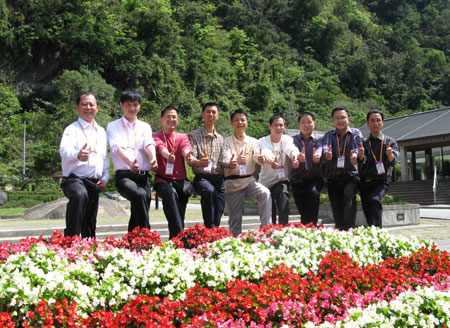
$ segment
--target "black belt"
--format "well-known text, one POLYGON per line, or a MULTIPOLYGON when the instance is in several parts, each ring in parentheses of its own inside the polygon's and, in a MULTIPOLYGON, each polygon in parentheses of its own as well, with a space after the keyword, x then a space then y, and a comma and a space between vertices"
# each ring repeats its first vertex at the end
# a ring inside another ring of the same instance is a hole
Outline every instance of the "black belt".
POLYGON ((228 180, 232 180, 246 178, 253 176, 251 175, 247 175, 243 176, 237 175, 231 175, 226 177, 223 179, 228 180))
POLYGON ((117 170, 116 173, 126 173, 140 175, 148 175, 149 171, 145 170, 139 170, 135 172, 131 172, 130 170, 117 170))

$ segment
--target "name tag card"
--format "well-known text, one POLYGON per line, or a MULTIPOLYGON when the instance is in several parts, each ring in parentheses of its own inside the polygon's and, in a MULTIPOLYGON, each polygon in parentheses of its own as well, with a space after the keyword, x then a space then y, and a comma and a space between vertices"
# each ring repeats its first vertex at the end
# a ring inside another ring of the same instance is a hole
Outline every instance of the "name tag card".
POLYGON ((279 166, 277 169, 277 175, 279 179, 285 179, 286 177, 285 178, 284 166, 279 166))
POLYGON ((87 162, 89 167, 97 167, 98 155, 96 151, 90 151, 89 153, 89 157, 87 162))
POLYGON ((337 168, 344 168, 345 166, 345 157, 343 156, 339 156, 337 159, 337 168))
POLYGON ((244 176, 247 175, 246 163, 242 164, 239 164, 239 172, 240 176, 244 176))
POLYGON ((204 172, 207 173, 211 173, 212 171, 212 165, 213 161, 211 158, 207 167, 204 167, 204 172))
POLYGON ((376 164, 377 171, 378 175, 381 175, 386 173, 383 162, 382 161, 378 161, 376 164))
POLYGON ((173 175, 174 169, 174 164, 172 163, 166 162, 166 167, 165 174, 168 175, 173 175))

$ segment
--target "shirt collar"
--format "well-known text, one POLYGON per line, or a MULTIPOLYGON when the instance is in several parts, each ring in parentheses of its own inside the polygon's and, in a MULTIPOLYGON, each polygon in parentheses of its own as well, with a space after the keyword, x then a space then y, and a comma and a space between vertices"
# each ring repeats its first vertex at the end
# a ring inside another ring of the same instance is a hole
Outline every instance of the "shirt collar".
POLYGON ((380 139, 378 140, 383 141, 384 137, 385 138, 383 133, 380 131, 379 135, 375 138, 370 134, 370 138, 373 139, 380 139))
MULTIPOLYGON (((350 127, 348 126, 344 135, 348 133, 352 133, 352 131, 350 127)), ((334 134, 338 134, 340 132, 336 129, 334 129, 333 132, 334 134)))
POLYGON ((202 134, 204 137, 209 136, 213 138, 217 138, 217 135, 216 130, 215 128, 212 134, 208 133, 205 127, 203 126, 201 130, 202 134))
MULTIPOLYGON (((310 134, 310 138, 314 140, 315 139, 317 139, 318 135, 313 131, 311 135, 310 134)), ((306 140, 302 133, 300 131, 299 138, 300 139, 306 140)))
POLYGON ((122 118, 121 118, 125 124, 129 127, 135 127, 138 121, 138 119, 136 119, 136 121, 132 123, 127 120, 123 115, 122 118))
POLYGON ((82 129, 87 129, 91 127, 96 128, 97 126, 97 124, 95 120, 94 119, 92 126, 91 124, 80 117, 78 119, 79 124, 84 128, 82 129))

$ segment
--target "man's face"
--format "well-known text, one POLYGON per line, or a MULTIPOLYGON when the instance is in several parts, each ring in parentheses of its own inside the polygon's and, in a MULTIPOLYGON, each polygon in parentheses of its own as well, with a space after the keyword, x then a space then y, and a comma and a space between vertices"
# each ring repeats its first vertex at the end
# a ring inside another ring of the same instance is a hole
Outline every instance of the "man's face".
POLYGON ((338 131, 343 131, 347 129, 350 121, 350 119, 346 111, 344 110, 336 110, 333 115, 333 123, 335 127, 338 131))
POLYGON ((178 115, 176 111, 171 109, 170 110, 166 110, 164 114, 160 119, 164 130, 175 130, 178 124, 178 115))
POLYGON ((123 115, 128 121, 133 122, 136 120, 138 114, 141 107, 141 104, 137 101, 129 100, 124 102, 120 102, 120 106, 123 112, 123 115))
POLYGON ((378 113, 374 113, 372 114, 371 114, 367 122, 367 125, 371 133, 377 135, 381 130, 384 124, 384 122, 382 116, 378 113))
POLYGON ((235 133, 237 133, 237 134, 245 132, 246 129, 248 125, 248 121, 246 116, 242 113, 238 113, 233 116, 231 123, 231 124, 235 133))
POLYGON ((218 118, 219 116, 219 111, 217 107, 215 106, 207 106, 201 115, 203 119, 205 122, 206 123, 213 125, 218 118))
POLYGON ((302 116, 299 122, 299 126, 300 132, 304 135, 311 135, 316 125, 315 121, 313 119, 310 115, 304 115, 306 116, 302 116))
POLYGON ((272 136, 278 136, 283 134, 286 128, 286 125, 283 118, 276 118, 278 119, 274 119, 271 124, 268 124, 268 127, 272 136))
POLYGON ((94 119, 98 111, 98 107, 96 99, 93 95, 87 94, 86 95, 82 95, 79 102, 76 106, 80 119, 81 118, 87 122, 91 123, 94 119))

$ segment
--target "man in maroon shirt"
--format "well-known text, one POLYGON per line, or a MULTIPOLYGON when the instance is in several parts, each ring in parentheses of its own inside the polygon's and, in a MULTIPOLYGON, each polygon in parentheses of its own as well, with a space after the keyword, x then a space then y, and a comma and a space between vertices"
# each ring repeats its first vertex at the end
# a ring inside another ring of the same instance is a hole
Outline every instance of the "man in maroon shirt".
POLYGON ((153 137, 156 145, 156 153, 158 165, 154 182, 154 187, 159 197, 162 197, 163 210, 167 219, 170 233, 170 239, 178 235, 184 228, 185 211, 190 192, 183 188, 186 178, 186 172, 184 158, 190 164, 192 160, 191 155, 192 152, 188 137, 186 134, 176 132, 175 130, 178 124, 178 114, 176 109, 172 106, 168 106, 162 110, 160 119, 163 127, 163 131, 153 133, 153 137))

